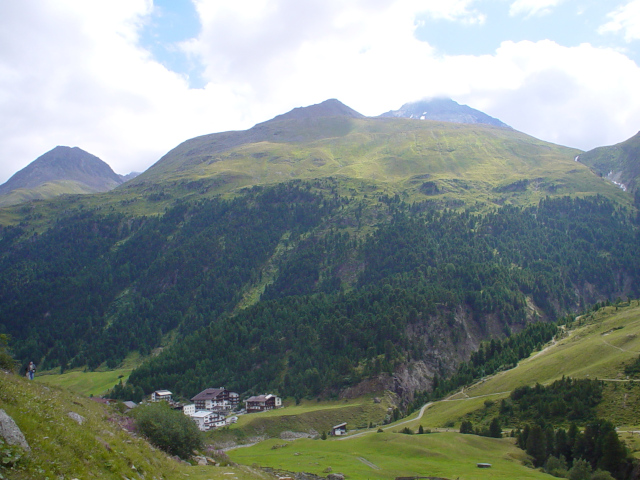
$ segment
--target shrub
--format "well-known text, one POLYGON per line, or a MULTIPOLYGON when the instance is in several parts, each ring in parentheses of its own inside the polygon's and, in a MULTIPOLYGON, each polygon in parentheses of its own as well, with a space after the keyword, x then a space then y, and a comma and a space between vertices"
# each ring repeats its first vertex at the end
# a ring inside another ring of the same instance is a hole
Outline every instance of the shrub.
POLYGON ((568 472, 567 468, 567 464, 565 458, 561 455, 559 459, 554 456, 549 456, 544 466, 545 472, 553 476, 563 478, 567 477, 568 472))
POLYGON ((196 425, 190 418, 179 411, 171 409, 164 401, 138 407, 132 411, 137 427, 142 434, 148 438, 150 442, 170 454, 185 459, 189 458, 195 450, 202 448, 203 444, 201 433, 196 425))

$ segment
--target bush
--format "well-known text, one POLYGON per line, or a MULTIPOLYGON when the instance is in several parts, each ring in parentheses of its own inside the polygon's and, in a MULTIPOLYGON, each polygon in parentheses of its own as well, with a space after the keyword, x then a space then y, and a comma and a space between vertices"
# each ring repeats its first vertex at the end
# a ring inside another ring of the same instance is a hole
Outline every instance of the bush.
POLYGON ((460 433, 463 434, 473 434, 474 432, 473 426, 471 421, 470 420, 466 420, 461 423, 460 429, 460 433))
POLYGON ((553 476, 562 478, 566 478, 568 473, 566 459, 561 455, 559 459, 554 456, 549 456, 544 466, 545 472, 553 476))
POLYGON ((165 402, 159 402, 138 407, 132 411, 138 429, 152 443, 161 449, 172 455, 176 455, 184 459, 190 458, 194 450, 202 448, 203 444, 201 432, 193 421, 181 412, 170 408, 165 402))
POLYGON ((589 480, 591 475, 591 467, 587 461, 582 459, 575 459, 572 467, 568 473, 568 478, 571 480, 589 480))
POLYGON ((14 359, 11 355, 8 350, 8 344, 10 339, 9 335, 4 334, 0 334, 0 369, 5 370, 11 372, 15 372, 16 368, 16 363, 14 359))

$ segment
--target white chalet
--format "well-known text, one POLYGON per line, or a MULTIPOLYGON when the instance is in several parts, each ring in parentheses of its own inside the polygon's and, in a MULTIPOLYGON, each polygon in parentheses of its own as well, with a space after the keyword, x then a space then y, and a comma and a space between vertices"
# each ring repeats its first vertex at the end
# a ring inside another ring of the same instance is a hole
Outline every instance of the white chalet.
POLYGON ((190 400, 194 402, 196 411, 201 410, 215 411, 220 410, 230 410, 239 404, 239 396, 236 392, 231 392, 223 387, 219 388, 208 388, 201 392, 190 400))
POLYGON ((215 421, 219 417, 215 413, 208 411, 200 410, 202 411, 196 411, 189 415, 195 422, 201 431, 206 431, 210 429, 213 425, 215 421))
POLYGON ((167 401, 171 401, 172 397, 172 392, 171 392, 167 390, 157 390, 152 393, 151 397, 151 401, 154 402, 160 401, 162 400, 167 401))
POLYGON ((278 408, 282 406, 282 401, 280 397, 270 394, 265 395, 253 396, 245 400, 246 410, 247 413, 260 412, 278 408))

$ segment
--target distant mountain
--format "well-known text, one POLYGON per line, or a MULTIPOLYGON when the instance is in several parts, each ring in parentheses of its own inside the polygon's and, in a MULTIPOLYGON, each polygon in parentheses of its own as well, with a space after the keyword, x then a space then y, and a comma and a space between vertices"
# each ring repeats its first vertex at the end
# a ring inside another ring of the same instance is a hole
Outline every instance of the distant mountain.
POLYGON ((57 146, 37 159, 15 174, 4 184, 0 186, 0 207, 19 203, 30 200, 51 198, 63 194, 78 194, 104 192, 112 189, 124 182, 126 177, 117 174, 103 161, 97 157, 77 147, 57 146))
POLYGON ((269 122, 292 119, 298 120, 321 117, 340 116, 345 116, 355 118, 364 118, 364 116, 336 99, 330 99, 321 103, 305 107, 298 107, 284 114, 276 116, 269 122))
POLYGON ((510 127, 506 124, 482 112, 465 105, 461 105, 451 99, 445 98, 435 98, 435 99, 406 103, 400 109, 387 112, 379 116, 384 117, 390 117, 442 121, 458 123, 475 124, 486 124, 501 127, 510 127))
POLYGON ((640 171, 640 132, 627 140, 616 145, 610 146, 599 147, 584 153, 577 157, 578 161, 590 167, 600 175, 606 177, 624 190, 628 190, 632 193, 638 191, 640 171))

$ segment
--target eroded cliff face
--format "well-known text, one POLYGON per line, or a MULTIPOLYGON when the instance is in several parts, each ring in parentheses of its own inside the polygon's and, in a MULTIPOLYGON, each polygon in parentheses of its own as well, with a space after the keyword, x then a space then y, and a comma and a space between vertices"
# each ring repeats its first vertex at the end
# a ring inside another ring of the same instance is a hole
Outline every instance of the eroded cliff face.
POLYGON ((408 326, 406 334, 410 342, 415 345, 413 358, 409 358, 396 369, 393 374, 385 373, 362 382, 341 392, 340 398, 352 398, 362 395, 386 390, 396 393, 399 405, 405 405, 413 401, 415 393, 419 391, 431 390, 435 376, 445 377, 455 372, 460 363, 469 359, 472 353, 478 349, 482 341, 505 337, 508 331, 518 332, 529 322, 544 320, 531 300, 527 299, 528 309, 526 323, 509 323, 495 315, 476 316, 467 306, 459 306, 454 310, 438 316, 432 316, 408 326))

